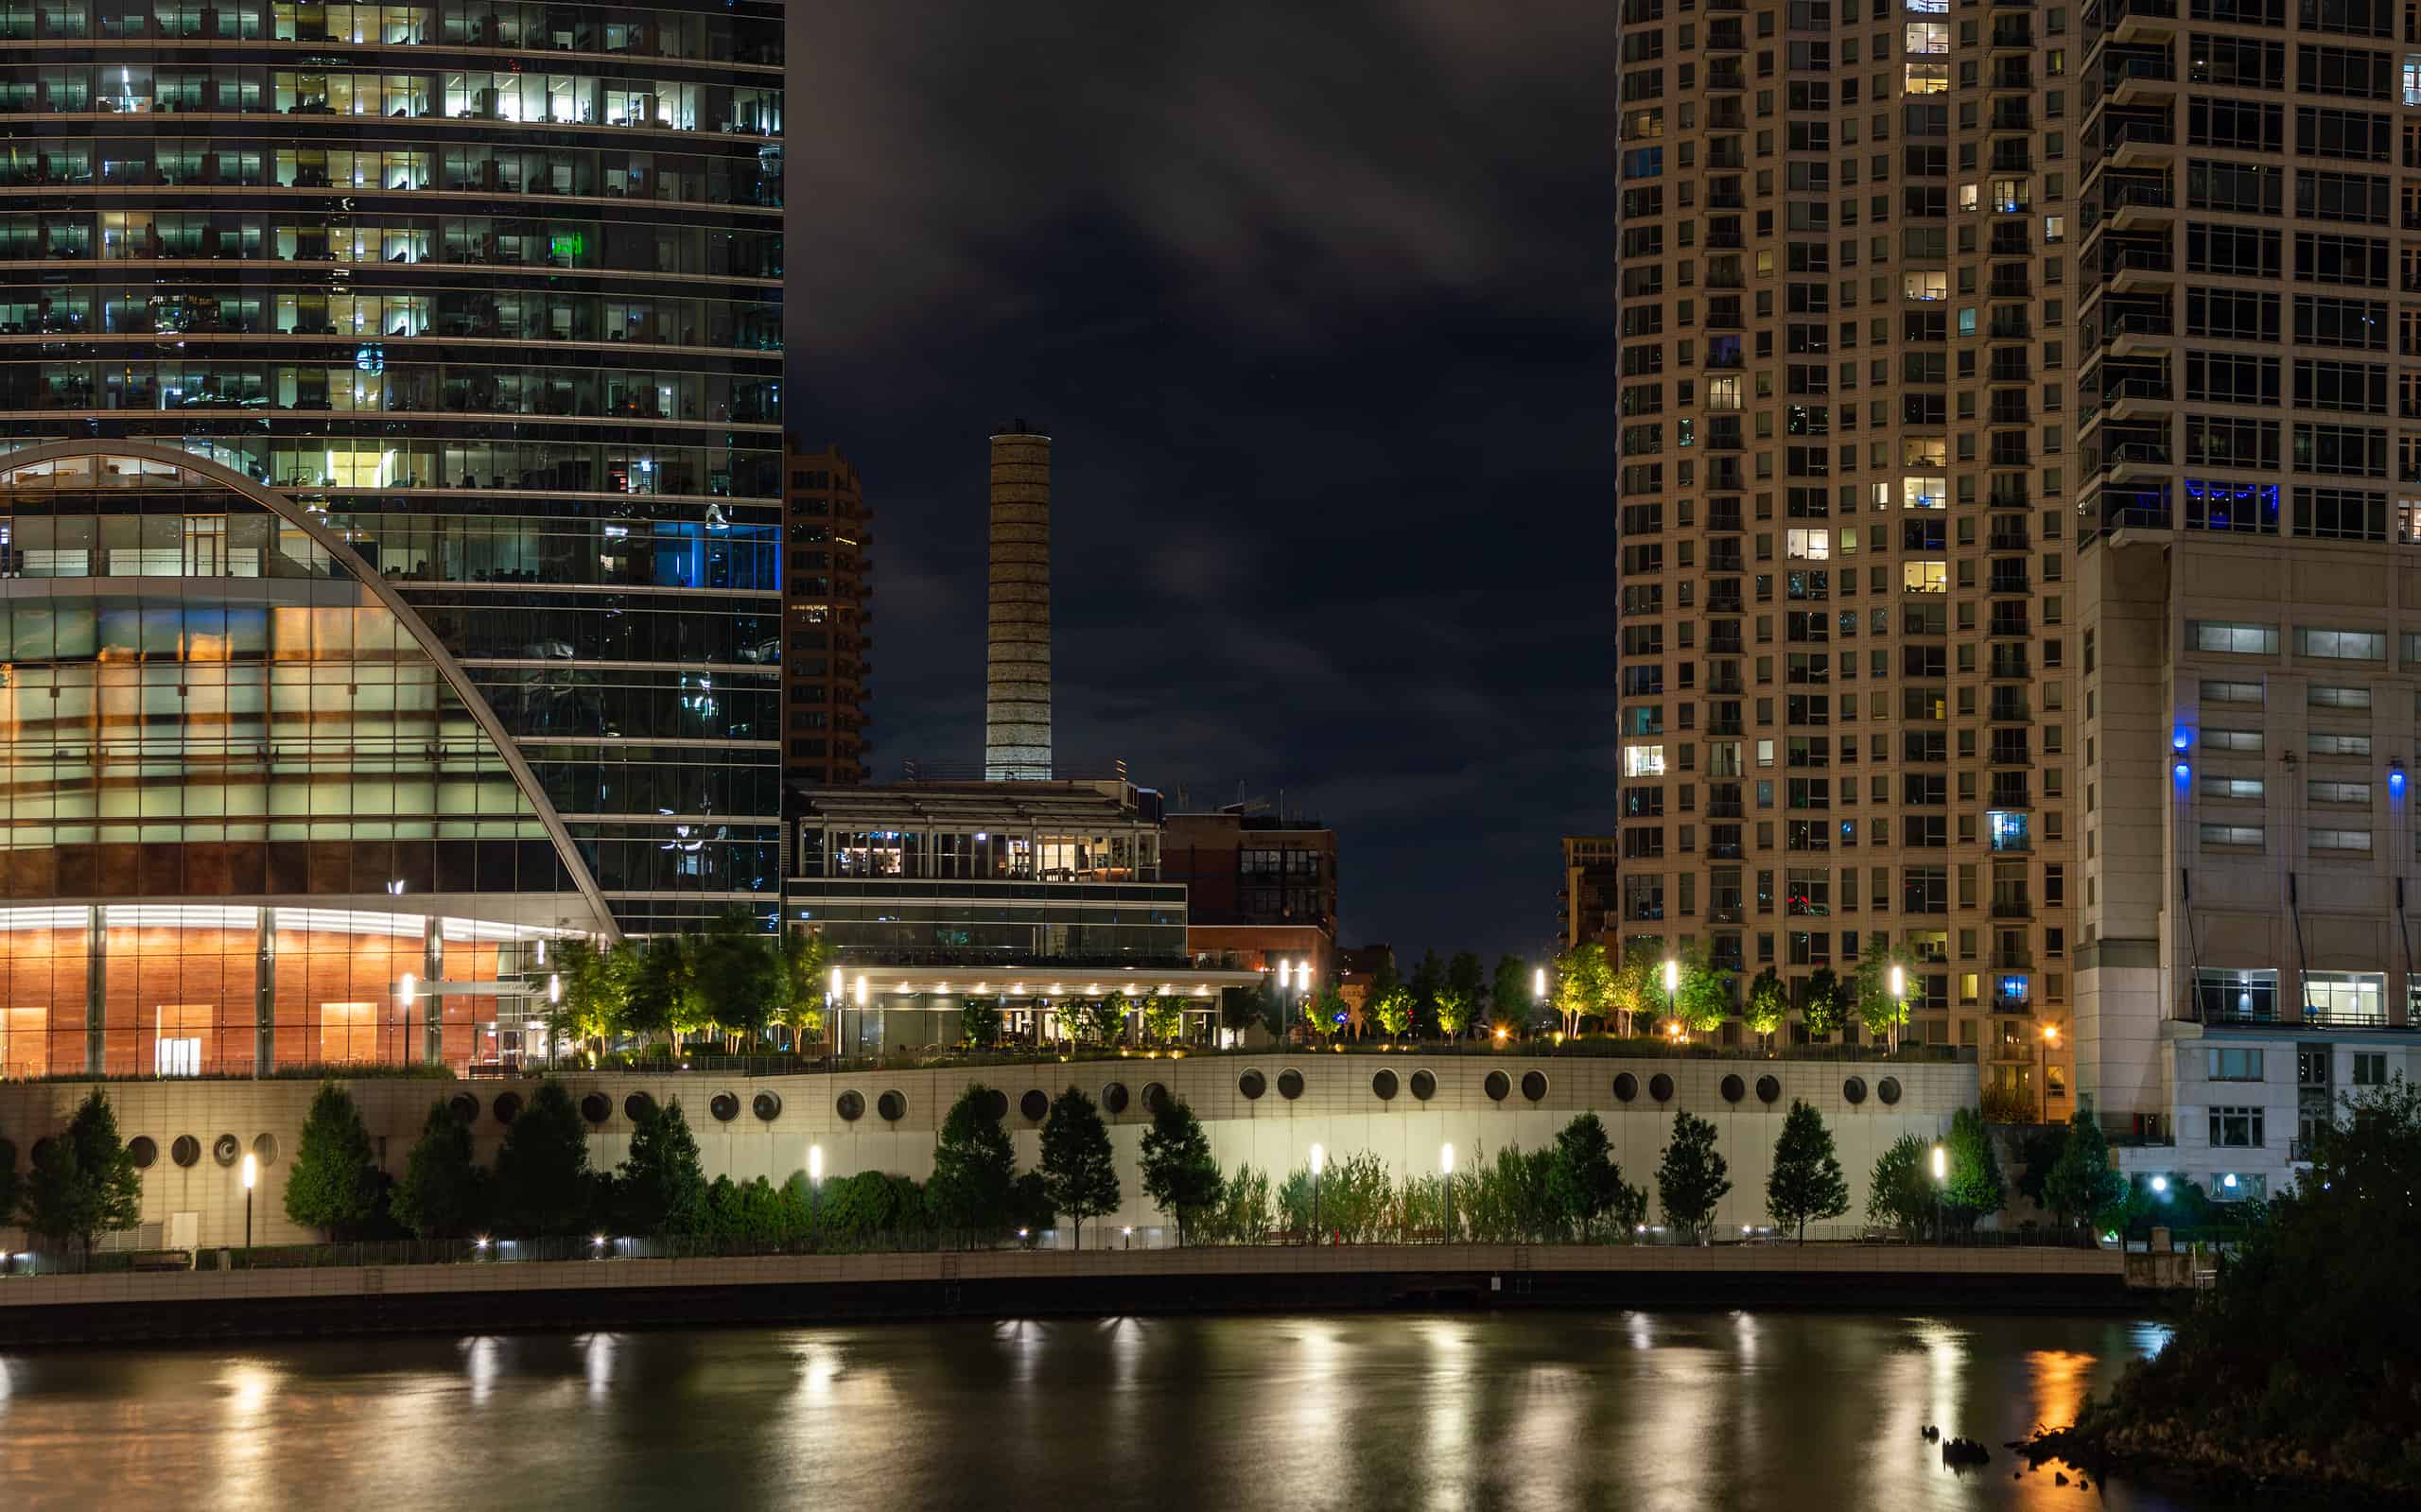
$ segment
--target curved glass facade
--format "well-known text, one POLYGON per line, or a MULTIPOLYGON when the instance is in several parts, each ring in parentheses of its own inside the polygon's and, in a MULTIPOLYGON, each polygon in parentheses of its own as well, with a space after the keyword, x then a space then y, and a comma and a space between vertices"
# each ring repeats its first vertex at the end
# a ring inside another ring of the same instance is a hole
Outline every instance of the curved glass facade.
POLYGON ((496 710, 628 930, 673 928, 741 906, 771 919, 778 888, 782 6, 316 5, 159 0, 0 1, 0 446, 87 438, 177 449, 281 493, 324 522, 416 608, 496 710))
POLYGON ((547 936, 606 926, 572 850, 507 746, 419 626, 299 509, 165 455, 51 447, 0 469, 0 1073, 250 1070, 277 1064, 476 1058, 483 1034, 499 1048, 533 1008, 547 936))

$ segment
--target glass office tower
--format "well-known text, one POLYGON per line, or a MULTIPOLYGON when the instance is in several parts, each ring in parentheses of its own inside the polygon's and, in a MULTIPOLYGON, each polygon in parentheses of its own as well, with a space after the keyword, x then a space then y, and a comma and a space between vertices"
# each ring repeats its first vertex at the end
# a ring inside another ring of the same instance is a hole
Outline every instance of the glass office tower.
POLYGON ((651 932, 742 908, 772 920, 778 877, 782 6, 329 5, 106 0, 0 0, 0 447, 88 439, 138 460, 177 453, 214 464, 325 526, 424 622, 510 739, 623 930, 651 932))

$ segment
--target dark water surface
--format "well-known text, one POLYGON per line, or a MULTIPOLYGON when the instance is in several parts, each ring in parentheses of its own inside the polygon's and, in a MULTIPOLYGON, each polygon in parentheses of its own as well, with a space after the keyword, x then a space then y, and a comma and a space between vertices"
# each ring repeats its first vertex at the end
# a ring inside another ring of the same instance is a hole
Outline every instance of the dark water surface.
POLYGON ((201 1350, 48 1352, 0 1356, 0 1499, 12 1507, 257 1509, 277 1512, 323 1507, 677 1509, 1149 1508, 2101 1508, 2143 1512, 2194 1505, 2191 1496, 2120 1485, 2056 1487, 2048 1469, 2012 1480, 2013 1457, 1999 1446, 2039 1422, 2056 1423, 2166 1335, 2147 1322, 2051 1316, 1528 1312, 918 1324, 819 1329, 370 1340, 201 1350), (1992 1466, 1956 1476, 1918 1432, 1928 1422, 1992 1445, 1992 1466))

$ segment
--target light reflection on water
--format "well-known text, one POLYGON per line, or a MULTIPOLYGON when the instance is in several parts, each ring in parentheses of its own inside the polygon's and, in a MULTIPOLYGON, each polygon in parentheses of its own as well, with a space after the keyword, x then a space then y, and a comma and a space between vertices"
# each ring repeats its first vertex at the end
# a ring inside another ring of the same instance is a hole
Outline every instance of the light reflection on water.
POLYGON ((362 1506, 668 1508, 697 1512, 827 1502, 876 1507, 1408 1508, 1503 1507, 2060 1509, 2160 1512, 2189 1503, 2125 1486, 2055 1487, 2047 1471, 2017 1478, 2002 1443, 2039 1423, 2059 1423, 2167 1335, 2158 1327, 2116 1319, 1627 1312, 1005 1321, 757 1331, 649 1331, 364 1341, 207 1351, 78 1351, 0 1357, 0 1477, 16 1506, 166 1504, 243 1512, 362 1506), (1957 1477, 1919 1434, 1926 1423, 1988 1443, 1994 1464, 1957 1477))

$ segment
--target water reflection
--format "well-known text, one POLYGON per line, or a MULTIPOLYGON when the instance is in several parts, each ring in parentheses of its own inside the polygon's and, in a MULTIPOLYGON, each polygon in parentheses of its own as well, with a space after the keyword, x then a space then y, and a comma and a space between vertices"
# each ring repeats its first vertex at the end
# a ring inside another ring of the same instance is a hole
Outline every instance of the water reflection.
POLYGON ((2054 1487, 2047 1473, 2014 1479, 2001 1443, 2039 1422, 2057 1422, 2167 1335, 2156 1328, 2099 1319, 1634 1312, 1066 1320, 723 1332, 643 1331, 293 1345, 218 1358, 199 1351, 51 1353, 0 1357, 0 1482, 44 1505, 179 1504, 269 1512, 383 1504, 466 1507, 671 1507, 695 1512, 847 1500, 883 1505, 984 1508, 1472 1507, 2088 1508, 2140 1512, 2176 1504, 2130 1486, 2054 1487), (1994 1446, 1994 1465, 1962 1478, 1917 1433, 1928 1422, 1994 1446))

